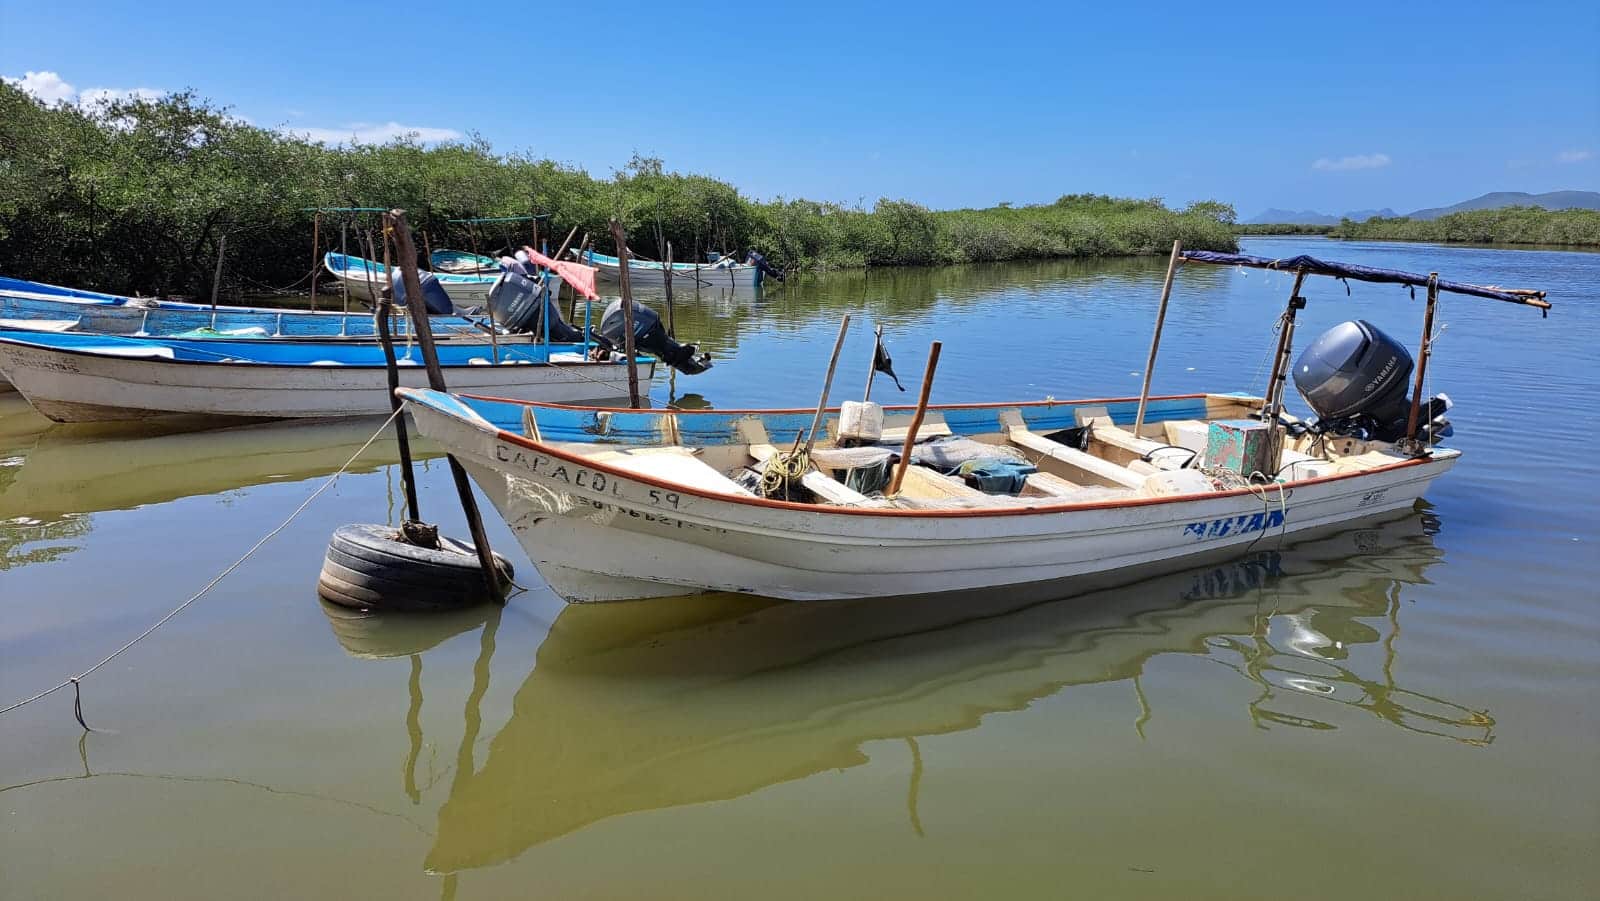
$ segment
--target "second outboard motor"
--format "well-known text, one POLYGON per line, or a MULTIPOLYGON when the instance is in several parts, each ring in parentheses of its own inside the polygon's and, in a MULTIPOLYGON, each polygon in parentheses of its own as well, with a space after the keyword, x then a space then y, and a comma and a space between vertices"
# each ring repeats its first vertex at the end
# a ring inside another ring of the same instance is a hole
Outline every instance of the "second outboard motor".
POLYGON ((506 265, 506 270, 490 290, 488 304, 490 315, 495 323, 510 333, 544 336, 544 327, 540 309, 549 322, 549 337, 551 341, 564 343, 582 341, 582 331, 567 323, 562 316, 553 293, 546 290, 539 274, 520 261, 506 265))
MULTIPOLYGON (((418 273, 425 307, 431 315, 444 315, 454 312, 454 305, 436 276, 432 272, 422 271, 418 273)), ((398 306, 405 306, 408 300, 403 279, 396 277, 394 281, 393 303, 398 306)))
MULTIPOLYGON (((680 345, 669 337, 659 315, 653 310, 635 301, 632 305, 633 310, 635 351, 652 354, 675 369, 688 375, 695 375, 705 371, 712 366, 709 354, 697 355, 695 345, 680 345)), ((621 352, 625 343, 625 320, 622 308, 622 302, 619 298, 607 307, 598 330, 590 329, 593 337, 604 349, 621 352)))
POLYGON ((756 251, 750 251, 745 264, 756 266, 764 275, 769 276, 781 282, 785 280, 783 272, 770 264, 762 254, 756 251))
MULTIPOLYGON (((1404 436, 1409 412, 1408 382, 1413 369, 1413 360, 1405 346, 1363 319, 1339 324, 1321 335, 1306 348, 1294 365, 1293 378, 1298 391, 1318 417, 1318 424, 1323 430, 1392 442, 1404 436)), ((1430 399, 1423 409, 1423 422, 1434 419, 1450 406, 1447 396, 1430 399)), ((1431 431, 1436 435, 1448 434, 1448 423, 1431 431)))

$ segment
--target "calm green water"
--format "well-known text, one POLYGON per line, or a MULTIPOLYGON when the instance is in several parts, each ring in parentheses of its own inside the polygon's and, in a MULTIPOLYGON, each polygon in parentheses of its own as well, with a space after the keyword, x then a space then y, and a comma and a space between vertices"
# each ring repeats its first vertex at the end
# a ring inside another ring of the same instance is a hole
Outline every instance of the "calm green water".
MULTIPOLYGON (((1600 882, 1600 646, 1594 441, 1600 254, 1253 238, 1246 249, 1278 257, 1300 252, 1550 291, 1554 315, 1447 296, 1432 383, 1451 394, 1463 461, 1414 516, 1297 541, 1097 593, 1022 607, 1001 594, 960 603, 788 605, 736 598, 566 608, 543 587, 497 518, 490 532, 529 588, 504 610, 425 620, 361 619, 325 612, 312 588, 328 534, 341 522, 393 519, 399 487, 388 442, 377 443, 329 493, 206 598, 84 684, 85 737, 66 693, 0 718, 0 897, 236 898, 789 897, 1591 898, 1600 882)), ((272 425, 209 432, 51 427, 12 395, 0 397, 0 705, 57 681, 107 653, 189 595, 290 512, 357 449, 377 424, 272 425)), ((836 390, 856 394, 867 372, 870 323, 882 322, 904 384, 914 392, 929 340, 944 341, 936 401, 1136 394, 1164 260, 847 274, 804 280, 756 300, 706 297, 677 305, 678 333, 702 339, 719 363, 705 376, 655 384, 656 397, 724 407, 812 403, 841 314, 857 316, 836 390)), ((1259 389, 1285 276, 1196 268, 1181 274, 1154 383, 1160 391, 1259 389)), ((1414 342, 1422 305, 1397 288, 1312 283, 1300 343, 1340 320, 1362 315, 1414 342)), ((433 459, 422 474, 424 512, 462 534, 447 471, 433 459)))

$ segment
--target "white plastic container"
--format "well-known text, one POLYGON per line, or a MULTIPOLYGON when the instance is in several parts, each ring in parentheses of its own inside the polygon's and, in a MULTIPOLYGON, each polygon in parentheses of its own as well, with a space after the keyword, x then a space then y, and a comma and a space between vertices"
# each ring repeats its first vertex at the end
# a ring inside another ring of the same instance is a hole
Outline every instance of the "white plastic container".
POLYGON ((852 440, 867 443, 874 443, 880 440, 883 431, 884 415, 881 405, 871 402, 844 401, 841 405, 838 433, 836 437, 840 441, 852 440))

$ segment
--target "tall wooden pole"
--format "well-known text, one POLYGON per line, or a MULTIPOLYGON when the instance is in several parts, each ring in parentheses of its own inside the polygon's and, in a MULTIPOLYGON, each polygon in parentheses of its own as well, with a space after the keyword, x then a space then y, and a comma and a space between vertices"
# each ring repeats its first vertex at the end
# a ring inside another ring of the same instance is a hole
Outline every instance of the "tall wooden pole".
POLYGON ((666 257, 663 272, 665 295, 668 314, 668 331, 669 337, 675 338, 675 317, 672 281, 673 250, 671 242, 666 242, 666 257))
POLYGON ((214 272, 210 301, 213 317, 212 324, 214 328, 217 308, 221 277, 226 249, 227 235, 224 231, 218 238, 218 249, 214 272))
MULTIPOLYGON (((391 228, 407 294, 407 304, 412 316, 412 325, 422 351, 431 389, 442 392, 448 391, 439 361, 418 273, 416 251, 404 211, 394 208, 387 216, 391 228)), ((505 600, 498 567, 494 560, 478 507, 465 470, 453 455, 446 455, 471 533, 489 595, 496 603, 504 604, 505 600)))
MULTIPOLYGON (((399 372, 389 325, 394 284, 390 253, 390 242, 386 240, 383 253, 383 259, 388 287, 387 295, 380 295, 376 308, 375 324, 384 353, 391 410, 397 413, 403 403, 395 392, 399 385, 399 372)), ((395 415, 394 420, 398 449, 402 467, 401 472, 408 512, 408 519, 413 522, 420 522, 421 518, 405 416, 395 415)))
POLYGON ((313 242, 311 258, 311 283, 310 287, 311 307, 314 311, 316 306, 318 279, 321 266, 320 253, 320 226, 321 210, 314 212, 313 237, 313 242))
POLYGON ((935 341, 931 347, 919 398, 912 424, 908 430, 898 465, 888 492, 891 496, 899 493, 906 472, 909 467, 917 434, 924 419, 934 377, 941 349, 941 342, 935 341))
MULTIPOLYGON (((831 389, 831 384, 851 319, 850 315, 845 315, 842 320, 830 360, 821 394, 811 426, 806 435, 805 450, 808 456, 814 446, 831 389)), ((800 438, 797 434, 795 447, 799 448, 800 438)))
POLYGON ((1162 290, 1154 331, 1145 369, 1133 432, 1137 436, 1143 425, 1154 368, 1157 357, 1169 300, 1182 247, 1181 240, 1174 240, 1162 290))
POLYGON ((1433 326, 1438 296, 1438 272, 1432 272, 1429 277, 1423 329, 1419 349, 1419 357, 1416 369, 1411 405, 1407 421, 1406 436, 1414 440, 1418 438, 1420 426, 1420 413, 1425 375, 1431 354, 1433 339, 1433 326))
POLYGON ((622 223, 613 217, 609 223, 619 259, 619 275, 624 323, 624 352, 626 357, 630 404, 630 408, 637 409, 641 407, 634 341, 634 321, 631 296, 629 255, 622 223))

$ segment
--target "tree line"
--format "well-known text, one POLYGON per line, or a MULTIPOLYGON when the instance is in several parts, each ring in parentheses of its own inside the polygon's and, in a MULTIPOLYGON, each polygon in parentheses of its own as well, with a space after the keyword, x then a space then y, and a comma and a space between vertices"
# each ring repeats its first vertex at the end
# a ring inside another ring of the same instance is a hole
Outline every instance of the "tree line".
POLYGON ((1211 200, 1172 210, 1158 200, 1071 193, 1047 204, 936 211, 906 200, 881 199, 870 207, 788 198, 759 201, 712 177, 668 171, 659 160, 636 155, 622 170, 602 179, 575 167, 521 153, 501 154, 480 138, 430 145, 402 138, 382 145, 328 145, 248 123, 190 92, 92 105, 43 104, 12 85, 0 83, 0 274, 119 293, 206 295, 221 251, 223 291, 229 297, 306 288, 313 258, 344 245, 359 254, 374 218, 331 214, 322 220, 314 252, 312 207, 402 207, 429 246, 496 251, 528 242, 529 223, 489 223, 471 231, 453 219, 541 214, 540 229, 554 247, 573 227, 610 253, 608 219, 621 218, 633 250, 660 260, 671 242, 677 260, 701 258, 704 253, 756 250, 786 269, 823 269, 1164 253, 1175 238, 1196 249, 1235 250, 1232 207, 1211 200))

